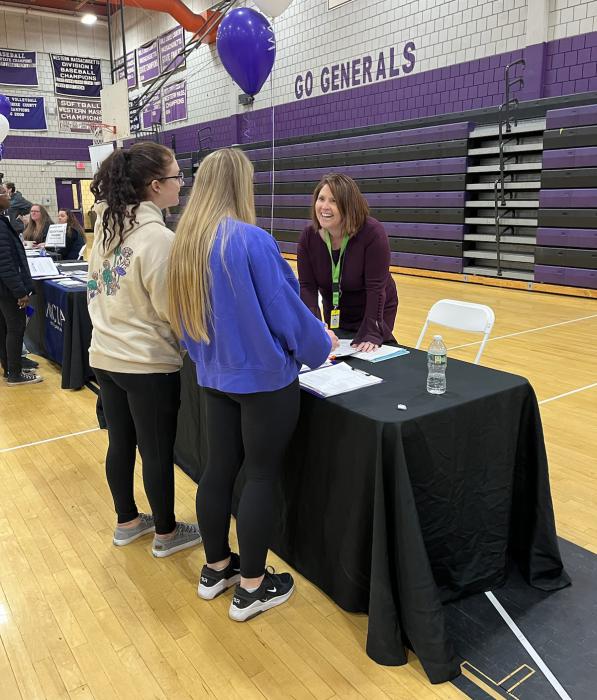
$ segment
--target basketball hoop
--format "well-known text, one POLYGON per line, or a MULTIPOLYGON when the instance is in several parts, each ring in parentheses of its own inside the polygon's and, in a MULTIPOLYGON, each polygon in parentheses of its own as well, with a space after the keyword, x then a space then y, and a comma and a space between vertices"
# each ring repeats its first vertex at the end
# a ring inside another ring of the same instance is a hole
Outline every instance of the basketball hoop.
POLYGON ((116 132, 117 130, 115 125, 111 125, 97 122, 99 123, 90 123, 89 126, 93 139, 94 145, 97 145, 116 140, 116 132))

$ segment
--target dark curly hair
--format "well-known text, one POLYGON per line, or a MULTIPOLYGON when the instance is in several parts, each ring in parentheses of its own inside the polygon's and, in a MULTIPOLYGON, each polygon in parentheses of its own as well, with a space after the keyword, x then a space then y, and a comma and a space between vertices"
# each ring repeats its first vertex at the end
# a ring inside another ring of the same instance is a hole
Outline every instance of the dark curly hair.
POLYGON ((152 142, 144 142, 133 145, 129 150, 118 149, 102 162, 90 188, 96 202, 104 201, 107 205, 102 217, 104 249, 108 248, 116 237, 122 243, 125 234, 137 223, 136 212, 141 202, 147 200, 147 189, 153 180, 163 177, 174 158, 173 152, 165 146, 152 142))

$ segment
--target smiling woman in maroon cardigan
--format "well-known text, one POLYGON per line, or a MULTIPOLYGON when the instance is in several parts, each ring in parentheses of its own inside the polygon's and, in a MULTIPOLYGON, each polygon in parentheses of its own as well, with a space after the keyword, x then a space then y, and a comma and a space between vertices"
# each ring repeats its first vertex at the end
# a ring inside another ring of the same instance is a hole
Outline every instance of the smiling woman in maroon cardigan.
POLYGON ((387 235, 381 223, 368 215, 368 205, 353 179, 342 174, 330 174, 323 177, 315 189, 312 207, 312 222, 303 230, 298 245, 298 269, 302 301, 319 318, 318 292, 322 295, 324 320, 330 328, 341 331, 340 335, 346 337, 354 336, 354 343, 360 350, 369 351, 385 342, 395 341, 392 334, 398 303, 396 287, 389 270, 390 250, 387 235))

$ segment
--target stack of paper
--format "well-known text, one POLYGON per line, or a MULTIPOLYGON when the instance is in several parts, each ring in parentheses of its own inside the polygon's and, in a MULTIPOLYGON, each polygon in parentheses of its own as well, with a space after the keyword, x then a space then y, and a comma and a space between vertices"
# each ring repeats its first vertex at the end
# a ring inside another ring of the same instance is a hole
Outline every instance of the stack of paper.
POLYGON ((375 363, 378 362, 403 355, 409 354, 409 350, 400 347, 383 345, 373 351, 369 352, 359 352, 353 355, 353 357, 363 360, 375 363))
POLYGON ((305 373, 299 375, 299 380, 301 387, 319 396, 326 398, 381 383, 382 379, 355 368, 350 367, 345 363, 340 363, 305 373))

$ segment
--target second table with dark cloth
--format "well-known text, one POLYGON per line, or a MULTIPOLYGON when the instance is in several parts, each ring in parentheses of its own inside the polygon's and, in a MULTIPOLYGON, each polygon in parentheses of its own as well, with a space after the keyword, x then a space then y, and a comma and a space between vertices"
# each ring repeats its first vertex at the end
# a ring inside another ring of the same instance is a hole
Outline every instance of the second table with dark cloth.
POLYGON ((25 343, 29 350, 60 364, 62 368, 61 389, 81 389, 94 375, 89 366, 89 349, 92 327, 87 307, 86 290, 84 281, 79 287, 65 287, 50 280, 34 280, 35 293, 29 302, 34 312, 28 322, 25 335, 25 343))
MULTIPOLYGON (((374 364, 352 359, 349 363, 385 379, 381 384, 324 400, 302 391, 299 424, 286 456, 278 497, 278 520, 270 547, 347 611, 368 613, 367 654, 380 664, 395 665, 406 663, 405 645, 413 648, 432 683, 449 680, 459 674, 459 661, 446 632, 442 602, 503 585, 512 561, 520 568, 528 583, 544 590, 556 590, 570 583, 561 561, 556 536, 543 434, 537 402, 532 387, 521 377, 450 359, 447 374, 448 391, 438 397, 426 393, 426 354, 412 349, 409 355, 374 364), (407 405, 407 411, 396 410, 398 403, 407 405)), ((207 459, 202 390, 197 387, 193 365, 186 357, 175 460, 198 482, 207 459)))

